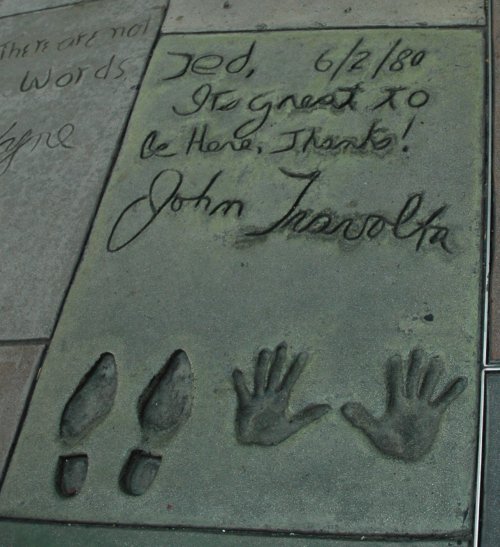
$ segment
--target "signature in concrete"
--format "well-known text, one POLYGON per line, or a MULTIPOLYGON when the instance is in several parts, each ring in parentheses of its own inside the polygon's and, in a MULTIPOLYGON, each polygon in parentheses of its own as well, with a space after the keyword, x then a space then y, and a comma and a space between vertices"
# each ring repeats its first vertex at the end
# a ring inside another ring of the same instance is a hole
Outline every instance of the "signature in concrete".
MULTIPOLYGON (((416 252, 425 245, 437 245, 447 253, 452 253, 448 240, 450 229, 439 221, 447 209, 447 205, 441 205, 427 214, 423 214, 424 192, 411 194, 395 214, 384 214, 377 212, 340 215, 329 209, 315 210, 311 208, 301 208, 312 187, 322 177, 322 172, 318 170, 307 173, 294 172, 280 167, 280 173, 290 180, 303 181, 303 186, 290 203, 286 211, 265 226, 242 229, 242 239, 249 241, 264 238, 274 232, 286 231, 321 239, 339 238, 351 243, 358 240, 372 241, 386 233, 398 240, 414 240, 416 252)), ((225 217, 229 215, 239 223, 249 204, 235 197, 216 199, 213 194, 216 183, 223 177, 224 170, 217 171, 200 192, 189 193, 184 190, 185 178, 181 171, 174 169, 164 169, 157 173, 150 184, 148 192, 135 199, 122 210, 112 227, 107 243, 107 250, 112 253, 122 250, 146 232, 160 214, 169 212, 174 214, 200 212, 209 217, 218 214, 225 217)))
POLYGON ((183 173, 175 169, 164 169, 155 175, 150 185, 147 193, 134 200, 121 212, 113 226, 107 244, 107 251, 112 252, 117 252, 129 245, 148 229, 163 211, 169 211, 173 213, 178 213, 190 207, 194 211, 198 210, 210 217, 217 214, 225 216, 231 213, 239 217, 243 214, 245 206, 242 200, 236 199, 229 199, 215 200, 210 194, 223 172, 222 169, 214 174, 202 191, 190 196, 183 192, 184 180, 183 173), (144 219, 136 228, 131 230, 127 226, 127 221, 137 215, 141 215, 144 219), (161 191, 166 192, 166 197, 160 198, 161 191), (124 238, 123 233, 129 233, 124 238))
POLYGON ((321 177, 322 173, 318 170, 308 173, 299 173, 280 168, 281 172, 289 178, 306 181, 303 188, 285 214, 264 228, 258 228, 244 234, 251 237, 261 237, 285 228, 292 232, 299 234, 303 233, 315 236, 331 236, 339 234, 345 241, 355 241, 365 237, 370 240, 374 240, 384 232, 389 231, 397 240, 416 239, 416 251, 420 249, 425 241, 432 245, 439 244, 444 251, 451 253, 448 243, 449 228, 436 223, 437 219, 448 209, 446 205, 441 206, 435 210, 423 220, 418 218, 424 199, 424 192, 410 195, 398 213, 392 218, 379 213, 357 214, 342 216, 325 209, 319 212, 309 209, 298 209, 315 182, 321 177))
POLYGON ((14 133, 17 127, 17 120, 9 126, 7 130, 0 134, 0 176, 4 174, 8 171, 17 155, 23 150, 30 153, 39 148, 43 148, 51 150, 59 148, 70 149, 75 148, 69 141, 75 130, 75 126, 71 123, 67 123, 55 130, 36 132, 30 129, 16 135, 14 133))

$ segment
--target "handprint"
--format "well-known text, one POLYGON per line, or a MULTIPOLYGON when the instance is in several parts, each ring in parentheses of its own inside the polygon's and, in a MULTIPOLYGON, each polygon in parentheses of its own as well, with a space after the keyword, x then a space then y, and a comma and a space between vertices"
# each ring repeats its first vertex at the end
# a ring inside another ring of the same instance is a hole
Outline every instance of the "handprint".
POLYGON ((417 461, 430 451, 438 432, 441 420, 446 409, 467 387, 467 378, 459 377, 450 382, 434 400, 432 396, 443 370, 443 363, 439 357, 432 357, 427 365, 423 364, 422 350, 416 349, 411 352, 405 382, 401 357, 397 355, 388 360, 386 370, 387 394, 387 404, 385 414, 377 419, 359 403, 346 403, 341 410, 346 419, 354 426, 362 430, 376 447, 385 454, 406 461, 417 461))
POLYGON ((233 373, 234 386, 238 397, 238 407, 236 421, 236 432, 238 441, 244 444, 254 444, 268 446, 277 445, 307 425, 320 418, 332 408, 328 404, 309 405, 301 411, 293 416, 289 416, 288 405, 292 389, 306 366, 308 358, 307 353, 301 353, 297 355, 282 379, 282 373, 287 357, 287 346, 282 342, 273 353, 269 350, 263 349, 259 354, 255 368, 254 385, 253 395, 248 389, 242 372, 236 368, 233 373))

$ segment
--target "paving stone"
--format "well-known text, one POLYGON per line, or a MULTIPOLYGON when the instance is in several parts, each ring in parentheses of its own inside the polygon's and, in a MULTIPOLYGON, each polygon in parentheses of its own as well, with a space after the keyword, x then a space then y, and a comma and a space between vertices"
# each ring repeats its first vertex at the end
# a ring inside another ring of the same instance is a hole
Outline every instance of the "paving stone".
POLYGON ((315 546, 320 547, 346 547, 358 545, 369 547, 401 547, 407 545, 419 547, 466 547, 465 542, 449 541, 429 541, 413 542, 399 541, 395 542, 361 541, 321 539, 298 537, 269 537, 217 532, 211 533, 167 530, 104 528, 90 526, 18 523, 4 521, 0 523, 0 533, 4 543, 10 547, 33 545, 41 547, 57 547, 69 545, 76 547, 85 547, 89 545, 129 547, 135 547, 157 545, 166 545, 178 547, 191 547, 197 545, 205 547, 247 547, 259 546, 280 547, 284 546, 299 547, 315 546))
POLYGON ((442 0, 438 2, 431 0, 372 0, 368 8, 364 0, 337 0, 333 2, 326 0, 274 0, 270 2, 266 0, 254 0, 250 2, 243 0, 171 0, 163 28, 163 32, 194 32, 306 28, 380 26, 412 26, 485 25, 485 11, 484 2, 480 0, 442 0))
POLYGON ((500 510, 500 464, 498 456, 500 449, 500 372, 489 372, 486 376, 485 428, 483 485, 482 490, 483 496, 481 513, 481 547, 497 547, 500 535, 500 525, 498 517, 500 510))
POLYGON ((96 522, 335 534, 470 537, 474 494, 478 389, 483 168, 483 35, 481 29, 386 29, 164 36, 157 45, 89 241, 54 336, 0 498, 0 514, 11 517, 96 522), (83 472, 74 479, 74 466, 58 475, 59 463, 73 455, 88 461, 87 479, 80 489, 83 472), (77 484, 78 495, 61 497, 56 484, 77 484))
MULTIPOLYGON (((34 11, 63 6, 65 5, 78 3, 85 0, 22 0, 22 3, 18 0, 0 0, 0 17, 8 16, 34 11)), ((92 1, 99 1, 97 0, 89 0, 92 1)))
POLYGON ((493 215, 494 233, 490 287, 489 357, 490 361, 500 361, 500 232, 498 228, 498 221, 500 213, 500 201, 498 197, 500 193, 500 155, 499 151, 500 141, 500 127, 499 102, 498 97, 500 85, 500 0, 494 0, 492 18, 493 26, 494 74, 495 106, 493 118, 494 141, 493 162, 494 203, 495 210, 493 215))
POLYGON ((50 337, 59 307, 73 271, 130 108, 135 95, 138 82, 162 18, 162 10, 143 2, 139 5, 132 0, 104 2, 93 2, 0 20, 0 32, 3 41, 0 51, 0 65, 4 76, 0 83, 2 121, 0 131, 0 228, 3 235, 0 245, 0 340, 50 337))
POLYGON ((25 346, 0 346, 0 476, 1 476, 18 426, 37 368, 38 363, 44 347, 39 345, 27 345, 25 346))

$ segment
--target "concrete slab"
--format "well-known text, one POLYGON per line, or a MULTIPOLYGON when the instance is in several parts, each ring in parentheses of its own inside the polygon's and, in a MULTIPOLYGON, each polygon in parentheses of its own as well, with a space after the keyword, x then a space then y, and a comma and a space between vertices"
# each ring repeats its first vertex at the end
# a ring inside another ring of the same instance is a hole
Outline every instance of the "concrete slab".
POLYGON ((18 0, 0 0, 0 17, 10 16, 18 14, 64 6, 66 5, 78 3, 84 1, 99 1, 97 0, 22 0, 21 2, 18 0))
POLYGON ((485 434, 484 451, 483 493, 481 521, 481 547, 496 547, 500 536, 500 525, 498 517, 500 510, 500 464, 498 456, 500 452, 500 372, 491 372, 486 374, 485 434))
POLYGON ((196 32, 306 28, 384 26, 437 26, 460 25, 485 25, 485 8, 483 0, 442 0, 438 3, 432 0, 372 0, 368 6, 365 0, 337 0, 333 2, 326 0, 282 0, 278 1, 256 0, 249 2, 242 0, 172 0, 162 29, 164 33, 173 32, 196 32))
POLYGON ((401 541, 353 541, 346 539, 339 540, 299 537, 270 537, 218 532, 208 533, 192 531, 159 530, 126 528, 110 528, 57 524, 41 524, 0 521, 0 534, 5 544, 14 547, 33 545, 40 547, 62 547, 70 544, 75 547, 86 547, 90 545, 98 545, 104 547, 135 547, 157 545, 166 545, 178 547, 191 547, 195 546, 212 547, 310 547, 346 547, 360 545, 367 547, 401 547, 408 545, 419 547, 465 547, 465 543, 450 540, 411 542, 401 541))
POLYGON ((481 30, 384 29, 166 36, 157 45, 83 259, 56 330, 0 499, 1 515, 75 521, 337 534, 469 538, 474 495, 480 335, 480 297, 483 172, 483 35, 481 30))
POLYGON ((162 10, 131 0, 108 0, 104 9, 99 1, 0 20, 0 32, 3 41, 0 50, 2 113, 0 132, 0 228, 3 234, 0 244, 0 340, 49 337, 61 302, 73 271, 130 108, 153 41, 162 18, 162 10))
POLYGON ((490 313, 489 336, 489 362, 500 362, 500 232, 498 224, 500 216, 500 111, 499 91, 500 87, 500 0, 493 0, 492 5, 493 40, 495 89, 493 120, 493 137, 494 141, 493 156, 493 173, 494 193, 493 208, 494 206, 493 223, 494 228, 490 285, 490 313))
POLYGON ((27 397, 30 391, 44 346, 38 345, 30 345, 26 346, 0 346, 0 476, 2 476, 4 467, 23 412, 27 397))

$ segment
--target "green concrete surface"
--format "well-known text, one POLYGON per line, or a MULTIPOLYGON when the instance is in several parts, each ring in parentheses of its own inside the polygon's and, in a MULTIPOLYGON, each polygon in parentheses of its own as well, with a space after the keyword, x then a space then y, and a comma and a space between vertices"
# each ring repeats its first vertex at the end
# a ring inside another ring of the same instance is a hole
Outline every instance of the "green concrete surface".
POLYGON ((478 30, 377 29, 373 30, 303 31, 162 37, 157 45, 89 241, 47 355, 0 498, 0 514, 12 517, 93 522, 338 534, 471 537, 477 431, 483 173, 483 33, 478 30), (80 382, 105 351, 116 360, 117 386, 113 407, 102 420, 107 404, 80 382), (57 492, 55 477, 59 455, 87 454, 88 476, 79 495, 63 498, 57 492), (96 427, 73 447, 59 439, 61 415, 75 392, 96 427), (125 463, 136 449, 142 495, 131 496, 123 489, 125 463), (159 409, 150 421, 161 431, 176 431, 165 441, 153 440, 143 432, 147 403, 154 399, 159 409), (173 364, 182 349, 190 365, 182 372, 173 364))

